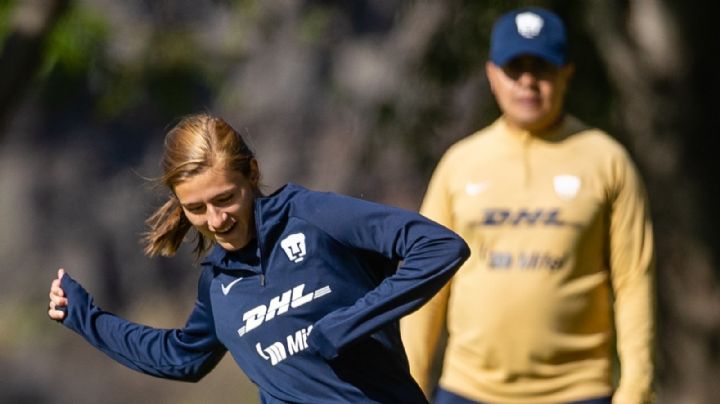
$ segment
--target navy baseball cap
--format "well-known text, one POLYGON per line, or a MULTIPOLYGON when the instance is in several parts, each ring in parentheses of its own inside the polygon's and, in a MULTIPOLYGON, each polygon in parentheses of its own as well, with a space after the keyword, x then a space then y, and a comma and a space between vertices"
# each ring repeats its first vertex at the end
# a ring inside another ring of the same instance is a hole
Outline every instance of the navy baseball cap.
POLYGON ((503 66, 516 57, 522 55, 531 55, 539 57, 557 66, 565 65, 566 61, 566 52, 567 44, 565 27, 561 19, 554 13, 542 8, 534 7, 515 10, 501 16, 494 25, 491 37, 490 58, 496 65, 503 66))

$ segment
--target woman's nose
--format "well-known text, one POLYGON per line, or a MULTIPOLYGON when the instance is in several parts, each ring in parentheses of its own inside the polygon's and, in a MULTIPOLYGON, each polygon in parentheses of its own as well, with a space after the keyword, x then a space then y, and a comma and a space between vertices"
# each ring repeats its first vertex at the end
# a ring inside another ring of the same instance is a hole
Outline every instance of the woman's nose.
POLYGON ((207 218, 208 226, 210 230, 214 231, 222 227, 223 223, 224 223, 227 216, 226 213, 214 207, 208 207, 207 212, 207 218))

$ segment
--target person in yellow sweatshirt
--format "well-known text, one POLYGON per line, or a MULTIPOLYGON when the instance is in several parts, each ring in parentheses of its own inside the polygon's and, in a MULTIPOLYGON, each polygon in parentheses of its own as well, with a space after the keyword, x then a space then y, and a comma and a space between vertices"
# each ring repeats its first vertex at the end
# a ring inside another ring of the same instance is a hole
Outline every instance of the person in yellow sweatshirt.
POLYGON ((440 160, 429 184, 421 209, 424 215, 458 232, 471 246, 472 255, 455 276, 430 302, 401 321, 401 329, 413 376, 436 404, 465 403, 592 403, 637 404, 652 400, 654 335, 654 259, 652 227, 644 185, 626 149, 602 130, 589 127, 564 111, 564 97, 574 69, 566 54, 566 31, 559 16, 542 8, 517 9, 500 17, 494 25, 486 71, 490 86, 503 115, 494 123, 453 145, 440 160), (433 380, 433 358, 443 357, 439 381, 433 380))

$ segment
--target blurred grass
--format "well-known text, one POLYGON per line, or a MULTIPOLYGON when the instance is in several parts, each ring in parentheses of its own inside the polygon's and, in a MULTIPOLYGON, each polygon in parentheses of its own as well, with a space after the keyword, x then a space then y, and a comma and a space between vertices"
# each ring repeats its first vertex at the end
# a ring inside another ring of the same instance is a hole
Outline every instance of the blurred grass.
MULTIPOLYGON (((214 370, 198 383, 188 383, 161 379, 139 373, 114 362, 71 331, 47 318, 45 302, 40 303, 35 295, 34 299, 0 299, 0 389, 0 402, 16 403, 91 404, 102 402, 106 404, 137 403, 161 403, 170 402, 180 404, 215 403, 242 403, 253 404, 259 402, 257 389, 245 376, 228 353, 214 370), (54 386, 49 389, 37 386, 54 386)), ((128 312, 127 318, 161 328, 177 326, 184 322, 185 306, 192 303, 192 298, 183 304, 174 304, 170 302, 145 300, 128 312)))

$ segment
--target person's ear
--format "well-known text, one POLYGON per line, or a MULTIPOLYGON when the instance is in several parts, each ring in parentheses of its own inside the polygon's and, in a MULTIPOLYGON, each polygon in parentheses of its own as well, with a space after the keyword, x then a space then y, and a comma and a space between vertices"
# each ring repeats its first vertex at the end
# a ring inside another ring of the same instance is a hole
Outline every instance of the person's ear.
POLYGON ((566 81, 568 81, 574 76, 575 70, 575 65, 572 63, 568 63, 562 67, 562 71, 566 81))
POLYGON ((494 84, 496 72, 498 68, 495 64, 490 61, 487 61, 485 65, 485 70, 487 79, 489 83, 490 89, 493 94, 495 93, 495 84, 494 84))
POLYGON ((251 183, 254 187, 258 187, 259 183, 260 175, 259 166, 257 160, 254 158, 252 158, 249 164, 250 164, 250 168, 249 179, 251 183))

